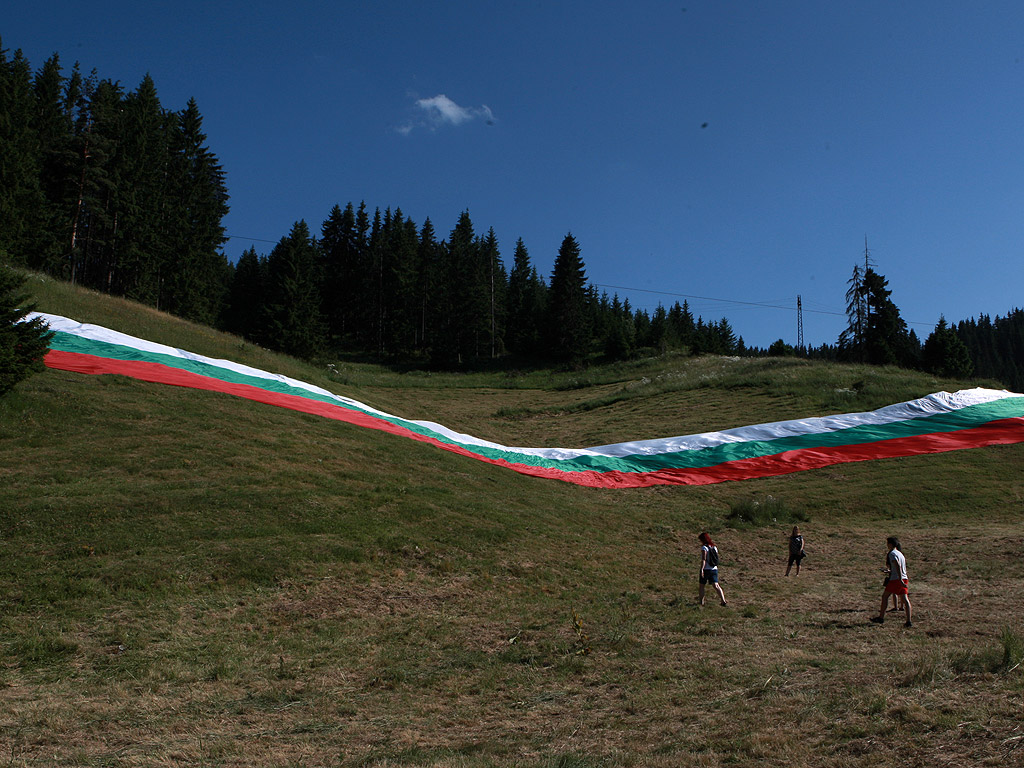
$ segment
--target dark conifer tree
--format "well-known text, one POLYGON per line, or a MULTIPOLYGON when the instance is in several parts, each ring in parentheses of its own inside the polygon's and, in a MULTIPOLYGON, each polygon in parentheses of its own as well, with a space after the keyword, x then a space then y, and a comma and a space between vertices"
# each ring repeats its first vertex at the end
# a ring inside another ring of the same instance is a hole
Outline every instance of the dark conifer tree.
POLYGON ((37 319, 26 321, 25 316, 35 308, 27 302, 27 297, 19 292, 25 280, 10 267, 0 264, 0 397, 4 396, 15 385, 33 372, 42 370, 44 357, 52 335, 43 322, 37 319))
POLYGON ((166 184, 168 197, 161 238, 166 245, 167 258, 160 299, 161 307, 184 318, 209 324, 215 320, 226 289, 227 261, 220 249, 226 240, 221 222, 228 210, 224 172, 217 158, 206 145, 206 136, 202 131, 202 118, 193 98, 171 123, 170 146, 171 155, 166 184))
POLYGON ((376 276, 373 270, 370 247, 370 221, 363 201, 356 211, 350 201, 343 211, 334 210, 323 226, 324 239, 322 246, 324 277, 324 312, 331 336, 341 348, 372 350, 375 338, 376 276))
POLYGON ((91 75, 85 83, 87 107, 80 111, 72 144, 75 160, 71 174, 75 180, 71 216, 72 221, 69 242, 71 280, 110 293, 114 288, 116 261, 114 236, 118 226, 117 197, 116 193, 120 178, 118 163, 118 148, 120 140, 123 94, 119 85, 108 80, 98 81, 91 75))
POLYGON ((438 288, 439 300, 439 329, 435 340, 440 360, 448 364, 461 364, 476 357, 476 342, 486 330, 486 326, 481 324, 486 315, 486 297, 478 257, 480 249, 468 211, 464 211, 453 229, 443 250, 438 288))
POLYGON ((491 227, 480 243, 480 253, 481 267, 486 272, 488 307, 487 305, 488 326, 489 357, 493 359, 505 353, 505 338, 506 307, 508 288, 508 277, 500 257, 498 242, 494 231, 491 227))
POLYGON ((667 350, 669 346, 670 336, 670 331, 667 313, 663 305, 659 304, 655 310, 651 320, 649 343, 660 354, 664 354, 667 350))
MULTIPOLYGON (((364 261, 365 276, 365 309, 361 319, 361 341, 363 348, 380 354, 382 345, 382 300, 384 256, 383 258, 384 241, 383 232, 385 223, 378 206, 374 212, 366 242, 364 261)), ((390 225, 390 208, 388 211, 388 225, 390 225)))
POLYGON ((417 326, 416 349, 427 351, 434 342, 430 333, 434 325, 435 314, 437 309, 435 302, 436 283, 440 261, 440 246, 437 240, 432 222, 427 218, 419 232, 416 263, 417 267, 415 305, 417 309, 417 326))
POLYGON ((266 335, 263 330, 264 316, 264 307, 266 303, 266 268, 265 259, 261 259, 253 248, 249 248, 243 253, 234 267, 231 281, 222 316, 221 325, 227 330, 257 342, 266 343, 266 335))
POLYGON ((592 338, 590 325, 585 267, 577 241, 571 233, 566 235, 559 249, 553 269, 549 294, 548 327, 550 350, 555 359, 573 366, 583 366, 589 353, 592 338))
POLYGON ((36 104, 32 124, 37 140, 37 162, 40 185, 45 201, 45 207, 40 211, 34 251, 29 260, 34 268, 61 275, 62 239, 61 235, 65 223, 62 219, 63 184, 66 178, 63 169, 65 154, 72 134, 71 117, 65 101, 65 80, 62 74, 58 54, 53 54, 36 74, 33 85, 36 104))
POLYGON ((116 223, 113 235, 113 291, 138 301, 158 306, 163 281, 167 279, 172 255, 167 236, 165 213, 168 204, 167 183, 170 169, 169 124, 172 119, 162 109, 153 79, 147 74, 136 89, 124 100, 121 139, 117 163, 119 174, 116 187, 116 223))
POLYGON ((899 310, 890 298, 891 294, 886 279, 869 267, 864 273, 863 288, 868 311, 864 338, 866 361, 876 365, 911 365, 915 355, 912 341, 908 334, 906 324, 900 316, 899 310))
POLYGON ((695 323, 693 315, 688 305, 688 301, 684 300, 683 304, 679 308, 678 301, 676 305, 679 309, 676 315, 676 334, 683 346, 692 349, 694 344, 695 332, 695 323))
POLYGON ((19 49, 7 60, 6 52, 0 46, 0 252, 5 252, 15 264, 35 266, 35 255, 38 251, 40 231, 45 231, 47 204, 40 182, 41 167, 39 142, 35 125, 37 102, 33 91, 30 64, 19 49))
POLYGON ((699 355, 711 352, 713 347, 710 337, 709 328, 704 322, 701 316, 698 316, 694 327, 693 340, 691 351, 692 355, 699 355))
POLYGON ((602 291, 598 295, 595 288, 594 294, 595 298, 591 305, 591 325, 593 340, 600 348, 605 349, 608 335, 610 331, 612 314, 612 304, 607 291, 602 291))
POLYGON ((940 317, 936 327, 926 340, 922 352, 922 364, 925 370, 942 377, 967 377, 971 375, 974 367, 967 348, 953 330, 948 325, 944 317, 940 317))
POLYGON ((513 265, 509 278, 507 320, 507 342, 509 350, 515 355, 529 357, 538 355, 541 347, 544 291, 546 286, 538 286, 539 280, 536 270, 531 263, 527 248, 520 237, 517 241, 513 257, 513 265))
POLYGON ((977 330, 978 346, 976 354, 976 368, 987 373, 996 372, 999 368, 999 363, 996 340, 996 328, 988 314, 980 314, 977 321, 977 330))
POLYGON ((609 304, 609 316, 604 339, 604 351, 607 358, 611 360, 625 360, 634 356, 636 346, 635 339, 636 328, 631 314, 628 307, 624 306, 616 293, 609 304))
MULTIPOLYGON (((83 159, 83 129, 88 123, 87 81, 83 80, 77 61, 65 82, 60 104, 65 130, 63 136, 54 145, 49 155, 44 187, 51 209, 51 233, 54 243, 53 252, 44 268, 52 274, 75 283, 78 279, 77 238, 86 188, 95 196, 96 179, 94 174, 87 173, 83 159)), ((85 158, 89 154, 86 147, 85 158)))
POLYGON ((299 221, 293 227, 289 235, 281 240, 268 257, 266 268, 266 285, 265 324, 267 345, 291 355, 309 360, 321 351, 324 339, 324 324, 320 313, 321 303, 319 292, 318 250, 305 221, 299 221))
POLYGON ((396 209, 384 234, 382 281, 382 352, 391 354, 410 351, 414 346, 417 314, 416 297, 418 246, 418 236, 415 223, 410 219, 406 219, 400 208, 396 209))
POLYGON ((736 353, 737 347, 737 338, 727 318, 723 317, 717 324, 716 330, 718 342, 717 347, 717 351, 721 354, 732 355, 736 353))
POLYGON ((344 211, 336 204, 322 226, 321 252, 323 277, 322 296, 323 305, 322 311, 327 327, 327 333, 335 345, 344 346, 343 340, 351 330, 353 304, 358 298, 360 281, 355 213, 353 206, 349 201, 344 211))
POLYGON ((867 327, 869 307, 867 301, 867 291, 864 280, 865 274, 857 263, 849 281, 846 296, 847 303, 846 312, 848 319, 848 327, 840 334, 838 345, 845 359, 853 361, 865 361, 867 357, 867 327))
POLYGON ((633 316, 634 336, 636 340, 637 347, 645 348, 651 346, 651 318, 647 311, 639 308, 633 311, 633 316))

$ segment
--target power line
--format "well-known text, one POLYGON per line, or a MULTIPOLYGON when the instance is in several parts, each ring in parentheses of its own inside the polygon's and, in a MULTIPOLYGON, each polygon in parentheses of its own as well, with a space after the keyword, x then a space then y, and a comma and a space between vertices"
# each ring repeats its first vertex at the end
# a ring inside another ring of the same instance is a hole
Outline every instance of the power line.
MULTIPOLYGON (((593 283, 596 287, 608 288, 625 291, 646 293, 698 300, 719 302, 729 304, 794 311, 794 306, 759 302, 755 302, 700 296, 674 292, 660 291, 612 285, 593 283)), ((845 316, 845 312, 821 310, 806 310, 819 314, 845 316)))
POLYGON ((234 235, 224 235, 225 238, 230 239, 242 239, 250 241, 269 243, 277 244, 279 241, 256 238, 234 235))
MULTIPOLYGON (((608 288, 623 291, 646 293, 689 299, 763 308, 778 309, 788 311, 796 311, 794 305, 785 305, 760 302, 754 302, 693 295, 681 293, 603 284, 593 283, 596 287, 608 288)), ((810 313, 846 317, 848 313, 841 311, 803 308, 810 313)), ((904 320, 907 325, 914 325, 933 328, 935 323, 904 320)))

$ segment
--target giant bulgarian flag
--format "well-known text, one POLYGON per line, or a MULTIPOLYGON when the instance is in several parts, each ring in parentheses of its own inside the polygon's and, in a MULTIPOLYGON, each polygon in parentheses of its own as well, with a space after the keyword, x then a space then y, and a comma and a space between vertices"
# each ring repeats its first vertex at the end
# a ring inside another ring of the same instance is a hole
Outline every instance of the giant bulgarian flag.
POLYGON ((942 392, 872 411, 776 422, 686 436, 663 438, 576 449, 509 447, 460 433, 433 422, 403 419, 304 382, 224 360, 213 359, 54 315, 38 314, 54 333, 45 362, 51 368, 88 374, 116 374, 150 382, 214 391, 408 437, 458 454, 528 474, 592 487, 625 488, 669 484, 698 485, 784 474, 843 463, 1024 442, 1024 395, 985 389, 942 392))

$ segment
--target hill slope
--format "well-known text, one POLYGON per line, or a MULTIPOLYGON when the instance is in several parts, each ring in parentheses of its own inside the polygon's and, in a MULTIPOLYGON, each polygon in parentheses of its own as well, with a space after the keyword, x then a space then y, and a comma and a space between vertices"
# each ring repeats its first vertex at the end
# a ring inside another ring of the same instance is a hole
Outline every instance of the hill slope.
MULTIPOLYGON (((22 384, 0 406, 0 593, 5 664, 0 669, 0 751, 15 765, 289 764, 588 765, 770 764, 874 765, 876 745, 897 741, 908 760, 1019 761, 1022 633, 1021 445, 854 465, 712 487, 600 491, 529 478, 391 436, 220 395, 127 380, 48 371, 22 384), (917 615, 914 630, 866 624, 877 603, 884 538, 895 533, 905 542, 917 615), (706 527, 719 539, 729 608, 694 606, 695 534, 706 527), (805 529, 810 557, 800 579, 783 579, 785 538, 795 521, 805 529), (728 518, 750 500, 767 503, 776 519, 752 526, 728 518)), ((409 418, 428 418, 508 444, 589 445, 879 406, 962 385, 907 372, 809 364, 803 361, 651 360, 573 375, 538 372, 514 376, 399 374, 366 365, 311 367, 124 302, 36 280, 38 308, 304 379, 409 418)))

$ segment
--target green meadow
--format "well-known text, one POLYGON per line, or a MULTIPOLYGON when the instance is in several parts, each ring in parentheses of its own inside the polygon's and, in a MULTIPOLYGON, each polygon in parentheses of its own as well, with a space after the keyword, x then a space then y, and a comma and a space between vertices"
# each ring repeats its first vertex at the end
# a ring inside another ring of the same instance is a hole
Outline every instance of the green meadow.
MULTIPOLYGON (((222 395, 128 380, 47 370, 19 384, 0 407, 0 766, 562 766, 728 766, 1024 765, 1024 444, 832 467, 780 477, 701 487, 598 490, 524 476, 394 436, 222 395), (881 627, 868 623, 880 601, 885 538, 900 537, 910 573, 914 628, 896 614, 881 627), (698 532, 707 529, 720 545, 727 606, 697 604, 698 532), (809 553, 799 577, 785 577, 787 536, 799 524, 809 553)), ((287 374, 402 416, 433 421, 509 445, 588 446, 874 408, 939 391, 998 383, 938 379, 918 372, 780 359, 658 357, 585 370, 442 373, 327 360, 314 365, 276 355, 230 335, 34 275, 27 285, 40 309, 201 353, 287 374)))

